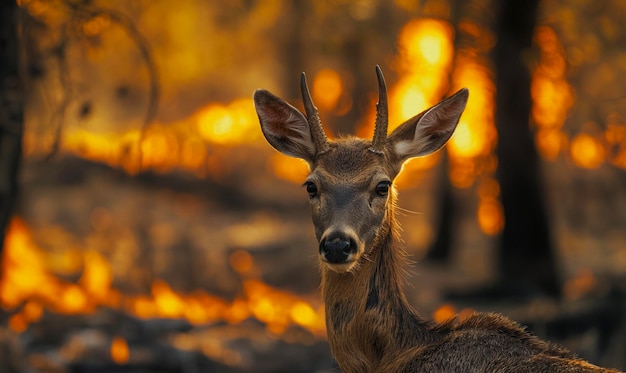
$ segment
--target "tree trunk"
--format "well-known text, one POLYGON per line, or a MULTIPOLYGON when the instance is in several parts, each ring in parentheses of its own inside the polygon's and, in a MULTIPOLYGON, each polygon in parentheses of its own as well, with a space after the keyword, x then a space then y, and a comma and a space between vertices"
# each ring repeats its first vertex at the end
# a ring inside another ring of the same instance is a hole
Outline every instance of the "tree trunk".
POLYGON ((439 183, 437 188, 439 191, 437 198, 439 203, 437 207, 439 214, 436 224, 436 236, 428 250, 424 259, 433 263, 437 263, 448 264, 451 255, 453 242, 452 238, 455 233, 455 219, 458 211, 457 204, 454 198, 453 187, 450 181, 448 173, 449 166, 447 152, 442 151, 442 159, 439 172, 439 183))
POLYGON ((21 146, 23 126, 23 104, 22 83, 20 79, 17 27, 18 8, 16 1, 1 1, 0 6, 0 62, 0 112, 0 248, 0 261, 2 257, 2 250, 7 226, 13 211, 17 195, 17 173, 22 151, 21 146))
POLYGON ((496 152, 499 164, 497 174, 501 188, 501 196, 504 209, 505 226, 501 236, 498 261, 499 266, 500 284, 525 292, 539 292, 553 296, 559 296, 561 287, 558 278, 546 209, 543 199, 539 160, 530 126, 531 99, 530 94, 530 75, 526 57, 532 45, 532 40, 539 0, 507 0, 494 3, 498 7, 495 28, 497 39, 493 52, 496 74, 496 124, 499 136, 496 152))

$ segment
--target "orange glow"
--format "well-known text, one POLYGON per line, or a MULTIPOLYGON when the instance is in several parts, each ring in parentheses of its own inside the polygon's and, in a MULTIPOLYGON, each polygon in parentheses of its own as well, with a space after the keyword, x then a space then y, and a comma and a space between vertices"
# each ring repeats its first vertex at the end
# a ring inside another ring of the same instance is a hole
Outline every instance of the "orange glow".
MULTIPOLYGON (((398 81, 389 88, 389 131, 393 130, 402 123, 438 102, 448 91, 448 76, 450 72, 454 53, 453 41, 454 35, 453 29, 449 23, 441 20, 424 18, 410 20, 402 29, 398 37, 398 47, 400 51, 395 64, 398 68, 398 81)), ((435 155, 411 161, 400 176, 398 180, 398 185, 412 185, 424 174, 422 171, 432 168, 438 162, 439 157, 435 155)), ((373 129, 375 114, 375 108, 372 104, 366 126, 360 127, 356 133, 360 136, 371 136, 373 129)))
POLYGON ((392 97, 396 98, 397 109, 399 116, 396 122, 398 125, 409 119, 430 106, 433 102, 427 98, 423 88, 417 85, 410 76, 409 77, 399 80, 392 92, 392 97))
POLYGON ((36 301, 30 300, 25 305, 22 311, 25 318, 29 322, 34 322, 39 320, 43 315, 43 309, 40 303, 36 301))
POLYGON ((142 169, 156 169, 162 172, 166 172, 176 165, 176 158, 171 155, 179 153, 178 141, 174 134, 163 129, 161 131, 154 128, 145 133, 140 145, 141 149, 141 165, 142 169))
POLYGON ((309 170, 306 162, 298 158, 288 157, 276 152, 270 159, 270 164, 269 166, 273 173, 279 178, 299 184, 303 182, 307 176, 309 170))
POLYGON ((152 285, 152 291, 157 309, 159 314, 169 318, 181 317, 184 307, 184 303, 179 295, 174 292, 166 282, 159 280, 155 280, 152 285))
POLYGON ((546 26, 539 26, 535 32, 535 42, 540 52, 539 64, 533 69, 531 86, 532 108, 532 118, 537 127, 536 144, 539 152, 545 159, 554 160, 566 147, 567 137, 560 130, 564 123, 568 113, 575 101, 575 93, 573 89, 568 83, 565 77, 565 72, 566 65, 565 52, 554 31, 546 26))
POLYGON ((255 317, 268 325, 268 330, 276 334, 280 334, 290 323, 295 323, 309 330, 319 336, 323 336, 325 332, 325 326, 323 314, 316 313, 310 305, 300 300, 292 294, 272 288, 265 284, 257 280, 248 280, 244 282, 244 289, 247 297, 250 301, 250 310, 255 317))
POLYGON ((485 233, 489 235, 494 235, 501 232, 504 226, 504 213, 503 208, 498 198, 500 193, 500 185, 493 177, 485 177, 478 186, 477 190, 477 194, 479 198, 479 203, 477 211, 477 219, 480 229, 485 233))
POLYGON ((495 88, 490 71, 475 60, 469 52, 465 52, 457 57, 457 65, 453 78, 455 86, 468 88, 470 92, 470 98, 456 130, 447 147, 452 158, 473 158, 489 154, 495 147, 497 136, 493 115, 494 109, 494 94, 495 88))
POLYGON ((130 354, 129 346, 125 339, 121 337, 114 337, 111 343, 110 352, 111 358, 115 363, 120 364, 124 364, 128 362, 130 354))
POLYGON ((582 133, 574 137, 571 142, 570 153, 572 160, 577 166, 591 169, 599 167, 606 160, 605 148, 602 142, 598 139, 588 134, 582 133))
POLYGON ((539 152, 542 157, 547 160, 555 160, 567 145, 568 139, 566 134, 557 129, 540 128, 536 132, 535 141, 539 152))
POLYGON ((449 151, 456 156, 460 157, 471 158, 479 155, 485 150, 485 139, 482 137, 471 128, 468 120, 461 120, 456 129, 452 139, 449 144, 449 151))
POLYGON ((478 186, 477 191, 478 197, 482 199, 497 198, 500 193, 500 186, 498 182, 493 178, 489 177, 482 180, 478 186))
POLYGON ((14 332, 19 333, 24 332, 27 328, 29 324, 29 322, 27 321, 22 313, 17 313, 19 314, 12 315, 9 319, 9 326, 14 332))
POLYGON ((419 68, 418 66, 411 67, 409 63, 412 62, 434 66, 447 66, 451 64, 454 48, 452 43, 453 37, 453 29, 449 23, 438 19, 414 19, 406 24, 402 29, 398 38, 398 43, 401 50, 407 63, 407 69, 414 69, 413 72, 418 72, 419 68))
POLYGON ((389 102, 390 108, 389 129, 392 130, 403 122, 436 103, 447 92, 447 75, 451 67, 452 58, 454 54, 453 41, 453 29, 449 23, 441 20, 419 18, 408 22, 402 29, 398 38, 398 46, 400 50, 400 54, 397 59, 400 77, 395 85, 390 88, 389 102))
POLYGON ((84 267, 83 274, 79 282, 86 291, 88 293, 99 301, 105 301, 108 297, 112 282, 112 276, 110 266, 104 257, 96 251, 90 250, 84 251, 84 267))
POLYGON ((315 76, 313 82, 312 93, 314 101, 319 108, 328 110, 333 109, 336 107, 343 91, 343 82, 339 74, 335 70, 329 69, 321 69, 315 76))
POLYGON ((482 199, 479 203, 477 214, 478 222, 480 227, 483 232, 490 235, 494 235, 500 232, 504 226, 504 218, 502 205, 500 203, 497 199, 487 198, 489 199, 482 199))
POLYGON ((86 295, 83 289, 76 285, 72 284, 69 284, 60 288, 61 293, 60 298, 60 302, 56 305, 57 309, 56 310, 62 313, 71 314, 80 313, 89 310, 87 307, 88 305, 88 300, 86 295))
POLYGON ((452 304, 446 303, 438 308, 438 309, 434 311, 433 316, 433 320, 437 323, 441 323, 451 319, 455 317, 456 313, 456 309, 452 304))
POLYGON ((27 299, 37 298, 56 299, 58 295, 58 287, 57 280, 46 273, 43 255, 39 252, 30 238, 27 228, 21 220, 13 219, 8 227, 5 239, 4 257, 2 261, 3 271, 3 277, 0 283, 0 305, 6 308, 14 308, 27 299))
MULTIPOLYGON (((167 282, 160 280, 153 281, 150 295, 126 295, 113 288, 113 277, 110 265, 100 253, 89 249, 83 252, 83 273, 77 284, 58 279, 46 265, 44 251, 31 240, 29 230, 19 218, 14 218, 8 228, 5 243, 2 277, 0 281, 0 307, 10 311, 24 304, 23 308, 9 319, 9 324, 13 331, 20 332, 26 330, 29 324, 40 319, 45 309, 64 314, 83 314, 95 312, 97 307, 104 306, 123 310, 140 318, 166 317, 173 318, 184 318, 195 324, 213 323, 221 320, 234 324, 239 323, 250 317, 254 317, 267 325, 268 331, 280 336, 290 325, 298 325, 309 331, 313 336, 321 338, 325 337, 324 311, 322 307, 289 292, 274 288, 256 279, 255 265, 252 256, 243 250, 234 252, 230 258, 234 269, 248 277, 243 284, 243 294, 230 302, 217 296, 198 290, 188 294, 181 294, 173 290, 167 282)), ((97 217, 104 214, 94 212, 92 219, 97 226, 102 219, 97 217)))
POLYGON ((415 180, 427 170, 428 170, 435 166, 440 161, 440 154, 437 153, 430 156, 411 159, 403 164, 402 172, 397 177, 394 181, 394 184, 400 188, 409 187, 414 185, 415 180))
MULTIPOLYGON (((234 145, 255 143, 260 137, 261 133, 252 100, 241 98, 226 104, 211 103, 184 119, 169 124, 153 123, 143 133, 139 128, 117 133, 94 132, 75 126, 68 126, 62 133, 59 152, 72 154, 87 159, 123 169, 132 175, 142 169, 150 169, 159 172, 168 172, 175 168, 189 170, 202 177, 209 170, 211 161, 207 149, 211 144, 234 145)), ((24 153, 30 156, 45 155, 51 145, 49 141, 43 141, 27 131, 24 136, 24 153)))
POLYGON ((447 150, 450 156, 449 173, 451 183, 457 188, 470 188, 481 175, 488 175, 495 171, 496 162, 491 161, 497 141, 497 133, 494 120, 494 93, 495 89, 492 75, 485 62, 479 58, 476 50, 469 48, 464 48, 457 52, 453 81, 454 90, 464 87, 468 88, 470 92, 469 100, 453 136, 448 143, 447 150))
POLYGON ((226 106, 219 104, 211 104, 200 111, 195 117, 199 134, 207 141, 223 144, 236 144, 253 141, 257 139, 260 132, 258 125, 258 121, 251 99, 239 99, 226 106))

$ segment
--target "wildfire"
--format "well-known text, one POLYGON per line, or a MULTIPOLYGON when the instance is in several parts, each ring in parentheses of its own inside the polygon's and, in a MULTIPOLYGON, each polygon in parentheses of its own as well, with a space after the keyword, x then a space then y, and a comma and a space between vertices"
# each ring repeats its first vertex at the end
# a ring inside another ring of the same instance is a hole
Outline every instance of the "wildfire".
MULTIPOLYGON (((231 257, 231 263, 236 271, 247 276, 243 282, 242 295, 230 301, 200 290, 187 294, 176 293, 166 281, 158 280, 153 281, 150 295, 136 295, 124 294, 112 287, 112 274, 110 265, 102 255, 94 251, 86 250, 83 254, 82 274, 77 283, 61 280, 51 272, 42 249, 35 244, 26 225, 18 218, 14 218, 7 232, 4 251, 2 277, 0 281, 0 306, 7 310, 16 310, 23 305, 9 320, 10 327, 17 332, 22 332, 32 323, 40 319, 45 309, 62 314, 88 314, 103 306, 119 309, 141 318, 184 318, 193 324, 209 324, 222 320, 235 325, 252 316, 267 325, 267 330, 279 336, 290 326, 297 325, 309 331, 314 336, 322 339, 325 335, 324 313, 320 303, 314 304, 292 293, 271 287, 255 277, 254 264, 251 256, 245 251, 235 251, 231 257)), ((111 355, 115 362, 122 362, 128 359, 128 347, 124 339, 114 339, 111 348, 111 355)))

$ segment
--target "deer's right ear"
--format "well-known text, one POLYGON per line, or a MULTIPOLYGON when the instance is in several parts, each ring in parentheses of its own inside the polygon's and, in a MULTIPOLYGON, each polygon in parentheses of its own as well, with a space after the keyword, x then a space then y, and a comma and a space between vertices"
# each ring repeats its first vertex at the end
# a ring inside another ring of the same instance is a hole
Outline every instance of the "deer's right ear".
POLYGON ((261 126, 262 131, 267 141, 277 150, 283 154, 304 159, 310 163, 316 155, 316 147, 311 135, 309 125, 306 118, 301 112, 291 105, 266 90, 256 90, 254 94, 254 101, 255 107, 261 126))

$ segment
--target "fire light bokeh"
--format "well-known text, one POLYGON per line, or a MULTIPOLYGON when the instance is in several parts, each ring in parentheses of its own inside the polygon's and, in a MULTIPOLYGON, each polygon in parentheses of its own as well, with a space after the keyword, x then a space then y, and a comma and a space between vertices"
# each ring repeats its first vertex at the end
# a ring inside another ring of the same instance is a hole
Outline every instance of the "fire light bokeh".
MULTIPOLYGON (((254 88, 265 87, 299 107, 299 98, 285 96, 300 77, 287 75, 293 68, 307 70, 314 100, 330 132, 355 107, 353 87, 359 79, 373 79, 373 62, 370 76, 363 77, 345 67, 350 64, 368 64, 373 53, 384 68, 389 92, 390 130, 463 87, 470 88, 470 101, 446 150, 445 164, 441 153, 409 162, 396 182, 401 189, 410 189, 444 166, 454 190, 477 200, 472 207, 474 224, 488 240, 498 236, 505 224, 496 172, 498 161, 494 152, 499 137, 493 117, 496 110, 494 72, 488 57, 496 39, 488 26, 468 17, 453 18, 450 1, 361 1, 358 6, 346 1, 286 5, 279 1, 234 2, 225 9, 191 0, 174 9, 163 2, 140 2, 136 5, 95 1, 93 6, 114 10, 75 15, 69 1, 18 0, 28 18, 46 24, 47 34, 26 22, 25 40, 36 41, 34 56, 62 47, 68 61, 49 56, 39 62, 46 75, 31 82, 23 141, 25 162, 36 162, 52 153, 59 158, 79 158, 133 175, 152 173, 159 175, 182 174, 201 180, 233 179, 244 183, 239 176, 250 162, 250 153, 263 159, 265 171, 297 188, 307 173, 306 163, 272 152, 263 140, 251 97, 254 88), (399 23, 387 48, 367 43, 359 49, 364 61, 352 61, 340 39, 353 35, 346 22, 378 30, 374 21, 376 8, 391 9, 399 23), (159 73, 160 99, 155 121, 142 123, 144 112, 149 109, 150 75, 133 40, 116 19, 135 17, 137 29, 147 37, 159 73), (350 15, 342 21, 329 16, 336 7, 350 15), (311 32, 295 31, 297 22, 304 23, 311 32), (460 33, 476 43, 458 44, 460 33), (301 45, 301 50, 283 51, 287 46, 301 45)), ((297 294, 266 283, 250 253, 243 248, 229 253, 228 264, 241 279, 241 292, 231 299, 199 289, 189 293, 178 291, 164 279, 152 278, 147 294, 134 294, 117 287, 113 260, 101 248, 75 246, 52 251, 32 238, 40 233, 17 213, 7 231, 0 283, 0 307, 13 313, 8 326, 19 334, 48 312, 71 315, 92 313, 104 306, 141 318, 183 318, 195 325, 223 322, 235 325, 251 317, 264 324, 271 335, 282 336, 294 324, 317 339, 325 339, 323 307, 313 294, 297 294)), ((619 81, 626 88, 626 54, 615 51, 616 66, 600 64, 597 59, 585 65, 586 52, 599 54, 598 39, 572 37, 572 12, 556 1, 546 1, 534 35, 534 50, 527 61, 532 76, 532 112, 528 122, 544 164, 562 164, 577 170, 626 170, 626 91, 615 92, 621 105, 604 104, 597 110, 581 99, 599 90, 593 78, 619 81), (583 69, 596 71, 584 76, 583 69)), ((367 112, 354 127, 357 135, 370 138, 373 128, 376 96, 372 90, 367 112)), ((572 299, 589 289, 594 276, 585 270, 565 285, 572 299)), ((111 342, 111 358, 122 365, 129 360, 129 346, 121 336, 111 342)), ((448 303, 434 313, 438 321, 446 318, 456 310, 448 303)), ((432 240, 432 225, 414 228, 423 236, 421 243, 432 240)), ((618 38, 609 21, 604 21, 605 38, 618 38)), ((120 232, 116 245, 139 246, 120 232)), ((70 229, 54 233, 71 237, 70 229)))

